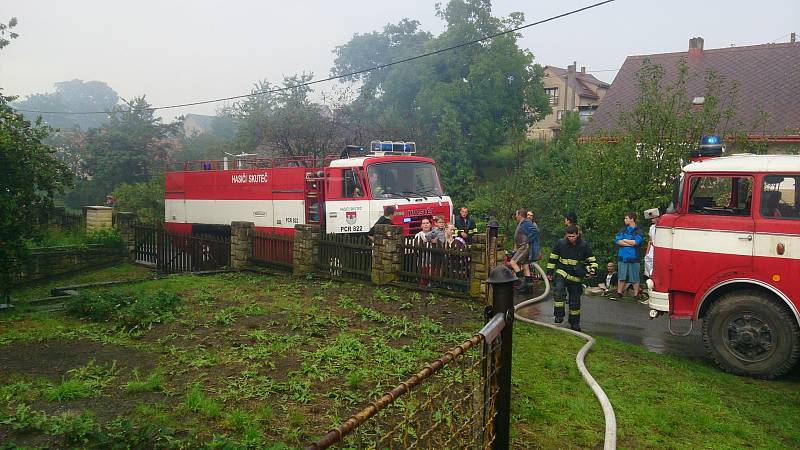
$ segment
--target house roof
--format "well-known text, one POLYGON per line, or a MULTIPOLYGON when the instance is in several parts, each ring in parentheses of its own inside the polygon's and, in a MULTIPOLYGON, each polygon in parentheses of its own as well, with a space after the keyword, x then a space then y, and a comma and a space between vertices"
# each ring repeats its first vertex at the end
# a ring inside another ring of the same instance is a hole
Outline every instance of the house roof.
MULTIPOLYGON (((579 96, 594 99, 599 99, 597 92, 597 87, 608 88, 609 84, 602 81, 590 74, 580 72, 576 72, 576 88, 579 94, 579 96)), ((568 70, 552 66, 545 66, 545 70, 550 70, 555 75, 560 78, 566 78, 568 70)))
POLYGON ((635 76, 647 59, 663 68, 664 76, 662 83, 671 85, 677 78, 677 68, 681 60, 685 60, 689 70, 689 78, 686 85, 687 101, 704 94, 707 72, 712 69, 730 83, 735 83, 737 91, 735 99, 735 115, 728 123, 727 128, 717 132, 743 132, 760 135, 782 135, 800 132, 800 43, 782 43, 703 50, 695 53, 681 52, 647 55, 629 56, 620 69, 602 103, 585 129, 587 135, 601 130, 612 131, 616 128, 620 113, 632 107, 638 95, 638 83, 635 76))

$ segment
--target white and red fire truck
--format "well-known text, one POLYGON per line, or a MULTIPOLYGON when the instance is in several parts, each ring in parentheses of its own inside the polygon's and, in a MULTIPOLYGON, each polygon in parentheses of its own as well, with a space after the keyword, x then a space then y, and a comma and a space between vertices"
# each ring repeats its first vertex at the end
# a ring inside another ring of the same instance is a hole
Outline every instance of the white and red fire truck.
POLYGON ((416 146, 413 142, 372 141, 368 152, 360 147, 348 146, 339 159, 330 159, 320 162, 310 157, 267 159, 241 155, 230 161, 192 161, 181 163, 181 170, 167 172, 165 179, 165 225, 167 229, 183 233, 217 235, 229 234, 231 221, 251 221, 258 230, 292 235, 296 224, 320 224, 327 233, 366 233, 382 214, 386 205, 397 207, 392 223, 402 226, 405 234, 410 235, 419 231, 422 218, 440 215, 449 220, 452 210, 451 199, 444 194, 433 159, 415 156, 416 146))
POLYGON ((651 318, 667 312, 671 318, 703 319, 702 334, 706 350, 721 368, 730 372, 762 378, 770 378, 787 373, 800 358, 800 184, 800 156, 758 155, 736 155, 703 159, 686 165, 676 186, 672 211, 659 218, 655 238, 654 267, 650 297, 651 318))

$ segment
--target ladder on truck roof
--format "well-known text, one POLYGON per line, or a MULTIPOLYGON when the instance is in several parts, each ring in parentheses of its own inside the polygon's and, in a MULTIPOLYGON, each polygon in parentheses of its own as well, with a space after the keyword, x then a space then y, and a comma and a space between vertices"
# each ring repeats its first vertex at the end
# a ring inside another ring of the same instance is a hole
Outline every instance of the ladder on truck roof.
POLYGON ((305 224, 321 224, 324 216, 324 171, 316 171, 306 172, 304 186, 304 198, 305 224))

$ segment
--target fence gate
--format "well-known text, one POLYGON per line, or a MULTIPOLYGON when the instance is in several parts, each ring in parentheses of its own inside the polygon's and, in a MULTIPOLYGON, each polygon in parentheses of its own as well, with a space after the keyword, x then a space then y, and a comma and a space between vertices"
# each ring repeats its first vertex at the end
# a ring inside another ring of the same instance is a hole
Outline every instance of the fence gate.
POLYGON ((135 247, 135 258, 137 262, 155 265, 157 269, 166 272, 202 271, 219 269, 230 265, 230 239, 207 236, 200 236, 167 231, 160 225, 134 225, 135 247))
POLYGON ((365 234, 320 234, 319 242, 318 269, 324 273, 337 277, 345 276, 370 280, 372 268, 372 243, 365 234))
POLYGON ((402 254, 402 265, 399 273, 401 281, 416 284, 425 288, 437 288, 464 291, 468 290, 470 277, 470 252, 465 248, 459 248, 455 246, 445 246, 417 240, 412 237, 405 237, 401 244, 402 254))
POLYGON ((293 267, 293 260, 294 238, 291 236, 256 231, 253 237, 253 252, 252 261, 287 268, 293 267))
POLYGON ((157 228, 155 225, 141 224, 133 224, 135 246, 134 247, 134 260, 138 263, 157 265, 157 254, 156 250, 157 234, 157 228))

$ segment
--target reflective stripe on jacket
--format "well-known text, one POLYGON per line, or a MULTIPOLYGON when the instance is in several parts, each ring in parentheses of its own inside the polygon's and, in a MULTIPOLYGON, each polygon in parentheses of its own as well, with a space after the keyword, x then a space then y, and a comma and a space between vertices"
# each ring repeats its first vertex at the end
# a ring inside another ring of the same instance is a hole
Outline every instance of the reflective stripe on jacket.
POLYGON ((596 259, 587 243, 579 236, 576 241, 575 245, 570 244, 566 238, 562 238, 556 243, 551 252, 547 266, 547 275, 559 274, 569 281, 580 282, 587 274, 587 268, 597 269, 598 265, 596 259))

